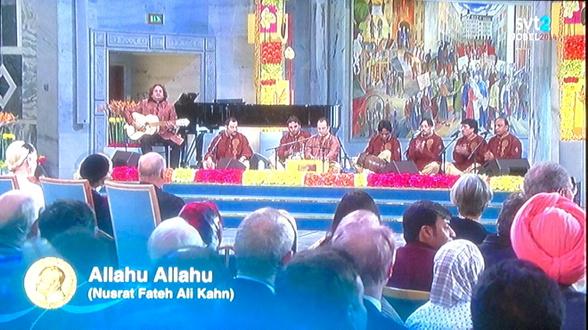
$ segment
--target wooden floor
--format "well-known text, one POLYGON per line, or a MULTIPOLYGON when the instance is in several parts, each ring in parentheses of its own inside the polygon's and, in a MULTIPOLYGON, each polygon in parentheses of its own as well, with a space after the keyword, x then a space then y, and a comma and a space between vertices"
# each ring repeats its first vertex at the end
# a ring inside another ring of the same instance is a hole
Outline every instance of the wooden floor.
MULTIPOLYGON (((306 249, 318 240, 325 236, 325 231, 311 230, 298 230, 298 252, 306 249)), ((232 245, 238 228, 225 228, 223 231, 222 245, 232 245)), ((405 244, 402 234, 394 233, 394 238, 397 248, 405 244)))

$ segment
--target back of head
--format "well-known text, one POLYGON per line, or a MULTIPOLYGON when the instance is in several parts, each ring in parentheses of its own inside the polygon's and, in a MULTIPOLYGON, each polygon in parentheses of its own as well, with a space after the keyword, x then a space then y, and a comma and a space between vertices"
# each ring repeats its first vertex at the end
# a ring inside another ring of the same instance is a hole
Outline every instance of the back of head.
POLYGON ((415 242, 419 241, 419 232, 423 226, 430 226, 435 227, 436 219, 440 217, 447 220, 450 216, 449 211, 439 203, 426 200, 422 200, 413 203, 404 211, 402 224, 403 226, 403 236, 406 242, 415 242))
POLYGON ((16 140, 11 143, 6 149, 5 154, 5 162, 7 167, 10 172, 14 171, 22 166, 27 158, 31 153, 36 153, 35 148, 30 144, 20 140, 16 140))
MULTIPOLYGON (((172 251, 159 258, 156 265, 158 267, 177 267, 182 270, 187 270, 191 267, 203 271, 211 271, 213 276, 213 282, 208 284, 217 287, 227 285, 230 278, 229 270, 225 267, 223 258, 214 250, 204 247, 191 245, 191 246, 182 247, 172 251)), ((179 286, 186 286, 182 283, 178 283, 179 286)), ((163 285, 168 286, 169 282, 163 285)))
POLYGON ((138 163, 138 169, 140 181, 145 182, 150 182, 158 180, 162 178, 162 175, 165 168, 165 160, 160 154, 153 152, 148 152, 140 157, 138 163))
POLYGON ((223 221, 221 216, 215 203, 210 201, 199 201, 186 204, 180 211, 179 216, 185 220, 198 231, 205 245, 216 251, 221 243, 222 239, 223 221))
POLYGON ((284 271, 280 272, 276 280, 276 294, 279 306, 284 314, 280 316, 285 323, 293 328, 306 329, 363 329, 365 325, 365 309, 362 302, 363 289, 359 276, 354 267, 352 259, 345 252, 328 247, 322 247, 314 250, 306 250, 296 255, 284 271))
POLYGON ((348 253, 352 258, 356 266, 360 276, 366 289, 374 287, 384 286, 388 279, 394 259, 395 248, 392 231, 387 227, 378 223, 360 222, 349 222, 345 223, 346 219, 357 212, 370 212, 368 211, 356 211, 344 218, 344 219, 332 238, 331 245, 335 248, 340 249, 348 253))
POLYGON ((528 170, 524 177, 523 190, 527 199, 539 193, 547 193, 558 192, 562 189, 567 188, 570 183, 570 176, 564 167, 557 163, 551 162, 542 162, 534 165, 528 170))
POLYGON ((181 248, 191 246, 199 246, 203 248, 204 244, 197 230, 191 226, 183 219, 179 217, 175 217, 162 221, 151 234, 148 241, 148 249, 150 257, 153 261, 156 261, 167 254, 181 248))
POLYGON ((76 227, 82 227, 92 231, 95 231, 96 221, 94 211, 84 202, 72 200, 58 200, 44 209, 39 216, 38 223, 41 236, 51 242, 55 236, 69 229, 76 227))
POLYGON ((450 194, 451 202, 456 205, 461 215, 468 217, 479 217, 493 197, 493 193, 487 182, 479 176, 475 174, 464 174, 454 184, 451 189, 450 194))
POLYGON ((480 277, 472 295, 471 308, 473 327, 478 330, 493 329, 520 329, 524 330, 541 329, 561 329, 564 317, 562 297, 556 282, 549 278, 542 270, 531 263, 516 259, 507 259, 496 264, 485 271, 480 277))
POLYGON ((87 179, 92 187, 95 187, 102 182, 101 181, 107 177, 112 168, 111 162, 109 158, 102 154, 91 154, 84 159, 80 165, 79 172, 81 178, 87 179))
POLYGON ((343 196, 338 204, 334 215, 333 222, 330 229, 330 234, 335 233, 334 232, 341 221, 345 216, 354 211, 364 209, 373 212, 380 219, 380 213, 378 208, 373 199, 369 194, 364 191, 359 190, 357 191, 352 191, 347 193, 343 196))
POLYGON ((510 241, 510 232, 513 220, 515 216, 518 211, 526 201, 524 194, 520 193, 511 193, 508 197, 503 203, 500 213, 497 220, 497 233, 500 238, 505 240, 510 241))
POLYGON ((538 266, 549 276, 560 284, 565 285, 570 285, 576 282, 586 273, 586 212, 571 200, 556 193, 539 193, 528 200, 517 213, 513 222, 510 235, 513 249, 519 259, 527 260, 538 266))
POLYGON ((283 266, 283 258, 292 252, 294 240, 296 235, 292 226, 287 218, 278 210, 271 208, 263 208, 257 210, 250 214, 242 220, 236 233, 234 245, 238 274, 264 278, 273 277, 278 270, 283 266))
POLYGON ((433 277, 430 298, 430 302, 446 307, 450 307, 470 301, 473 288, 477 281, 478 277, 482 272, 485 266, 483 257, 477 246, 468 240, 458 239, 444 244, 437 252, 434 258, 433 277))
POLYGON ((18 190, 12 190, 0 195, 0 248, 15 249, 20 249, 26 238, 32 225, 36 218, 35 210, 36 210, 33 198, 26 192, 18 190))

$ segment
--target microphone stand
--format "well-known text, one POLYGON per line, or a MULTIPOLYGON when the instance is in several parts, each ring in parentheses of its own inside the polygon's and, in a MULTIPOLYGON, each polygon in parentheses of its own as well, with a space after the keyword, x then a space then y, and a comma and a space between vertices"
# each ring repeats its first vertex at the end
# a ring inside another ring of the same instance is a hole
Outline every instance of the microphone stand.
MULTIPOLYGON (((470 154, 468 157, 468 161, 469 160, 473 157, 474 157, 474 170, 473 168, 474 173, 478 174, 477 167, 476 155, 479 148, 482 144, 483 143, 479 143, 470 154)), ((485 138, 488 134, 488 131, 485 132, 480 134, 485 136, 483 138, 485 142, 485 138)))
POLYGON ((444 147, 440 152, 439 155, 441 155, 442 159, 442 169, 443 173, 445 173, 446 167, 446 152, 451 145, 458 139, 459 135, 460 134, 456 134, 453 138, 449 143, 449 144, 444 147))
POLYGON ((356 169, 351 159, 348 155, 345 148, 344 148, 343 144, 340 139, 336 134, 335 136, 336 138, 339 143, 341 151, 343 152, 343 167, 346 168, 345 165, 346 160, 347 162, 347 164, 351 167, 355 169, 356 169))
POLYGON ((304 154, 305 142, 312 138, 314 136, 310 136, 310 137, 290 142, 278 145, 278 146, 267 148, 266 151, 269 151, 274 150, 275 167, 276 166, 277 168, 278 159, 278 155, 277 151, 280 147, 285 146, 293 145, 297 143, 302 143, 302 148, 301 153, 304 154))
MULTIPOLYGON (((218 145, 222 139, 222 134, 224 134, 224 130, 217 135, 218 138, 213 147, 210 151, 212 153, 214 152, 216 156, 216 150, 218 146, 218 145)), ((208 159, 203 159, 203 163, 204 162, 208 159)))

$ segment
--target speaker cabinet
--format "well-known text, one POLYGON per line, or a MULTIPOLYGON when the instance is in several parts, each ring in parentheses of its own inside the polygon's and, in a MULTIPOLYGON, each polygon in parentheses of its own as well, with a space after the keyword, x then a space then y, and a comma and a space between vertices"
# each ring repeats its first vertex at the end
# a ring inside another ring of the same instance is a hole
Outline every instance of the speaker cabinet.
POLYGON ((413 161, 407 160, 405 161, 392 161, 387 165, 385 171, 384 169, 383 173, 408 173, 416 174, 420 173, 416 165, 413 161))
POLYGON ((134 152, 116 150, 111 159, 113 164, 113 166, 123 166, 138 167, 138 162, 141 155, 141 154, 134 152))
POLYGON ((498 175, 515 175, 524 176, 529 168, 530 167, 529 163, 527 159, 496 159, 486 162, 483 167, 483 173, 491 176, 498 175))

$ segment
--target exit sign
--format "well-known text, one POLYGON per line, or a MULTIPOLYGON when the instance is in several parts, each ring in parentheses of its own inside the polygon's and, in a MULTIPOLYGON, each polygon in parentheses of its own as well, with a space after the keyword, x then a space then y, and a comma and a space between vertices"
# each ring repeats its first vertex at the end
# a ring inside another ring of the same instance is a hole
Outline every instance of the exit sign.
POLYGON ((149 13, 147 17, 147 23, 150 24, 163 24, 164 22, 164 16, 163 14, 159 14, 149 13))

